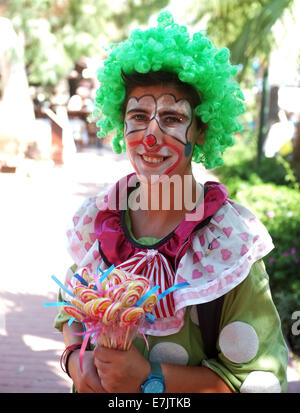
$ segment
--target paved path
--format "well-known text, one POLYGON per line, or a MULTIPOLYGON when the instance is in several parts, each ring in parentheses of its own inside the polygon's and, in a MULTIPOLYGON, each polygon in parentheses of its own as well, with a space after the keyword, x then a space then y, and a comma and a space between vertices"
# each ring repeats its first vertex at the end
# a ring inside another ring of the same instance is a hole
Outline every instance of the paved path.
POLYGON ((86 197, 99 191, 100 187, 130 172, 130 166, 124 157, 118 159, 108 150, 104 150, 78 154, 62 168, 52 168, 46 163, 27 165, 16 174, 0 174, 1 201, 0 206, 0 226, 1 230, 0 241, 1 260, 0 307, 0 392, 70 392, 70 380, 60 369, 59 358, 64 348, 61 334, 51 327, 57 311, 56 307, 44 307, 42 303, 56 301, 57 286, 51 278, 52 273, 63 281, 66 270, 71 263, 65 247, 65 228, 73 213, 86 197))
MULTIPOLYGON (((0 206, 0 244, 1 258, 0 265, 1 273, 0 296, 0 393, 69 393, 71 381, 60 369, 59 358, 64 348, 61 334, 51 327, 56 313, 56 308, 44 307, 42 303, 56 300, 57 285, 50 278, 53 273, 63 281, 65 271, 71 262, 65 248, 65 240, 64 229, 73 212, 89 194, 95 193, 106 183, 112 182, 130 172, 131 168, 125 156, 118 157, 106 149, 84 153, 79 153, 62 168, 53 168, 44 163, 28 165, 16 174, 0 174, 1 201, 0 206)), ((289 390, 300 393, 299 379, 291 368, 290 380, 296 384, 289 390)))

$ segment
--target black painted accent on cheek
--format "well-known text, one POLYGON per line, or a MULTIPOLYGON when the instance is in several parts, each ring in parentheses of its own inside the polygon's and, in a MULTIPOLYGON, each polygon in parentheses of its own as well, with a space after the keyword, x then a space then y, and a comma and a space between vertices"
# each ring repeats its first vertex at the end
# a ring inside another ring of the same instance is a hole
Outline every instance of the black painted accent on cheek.
POLYGON ((144 131, 148 128, 142 128, 144 129, 139 129, 133 130, 125 134, 127 135, 125 135, 126 137, 129 136, 131 134, 141 131, 144 131))
POLYGON ((192 147, 191 142, 187 142, 185 145, 185 156, 188 157, 189 157, 189 156, 191 152, 192 147))

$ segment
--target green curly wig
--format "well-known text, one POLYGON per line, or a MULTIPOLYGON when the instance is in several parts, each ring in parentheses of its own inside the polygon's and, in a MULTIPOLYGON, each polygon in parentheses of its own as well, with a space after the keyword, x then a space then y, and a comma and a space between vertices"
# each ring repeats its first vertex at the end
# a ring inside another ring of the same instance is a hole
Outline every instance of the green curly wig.
POLYGON ((123 105, 125 97, 125 86, 122 76, 122 70, 125 74, 142 73, 161 70, 176 73, 180 81, 190 84, 198 93, 201 99, 201 103, 195 107, 194 112, 207 125, 204 145, 194 145, 192 160, 197 163, 203 163, 206 168, 213 168, 223 164, 222 155, 227 147, 234 145, 235 141, 233 136, 234 132, 240 132, 242 128, 236 118, 244 112, 243 95, 237 83, 231 79, 237 74, 237 66, 230 65, 229 58, 229 50, 225 48, 218 49, 200 32, 196 33, 190 38, 187 28, 174 23, 173 18, 170 12, 163 12, 158 15, 158 26, 144 31, 138 29, 134 30, 126 41, 113 45, 109 55, 103 66, 98 71, 98 79, 101 85, 97 91, 95 101, 95 115, 98 119, 97 124, 100 130, 98 137, 104 137, 111 132, 115 133, 112 143, 114 152, 119 153, 126 150, 125 142, 123 134, 123 105))

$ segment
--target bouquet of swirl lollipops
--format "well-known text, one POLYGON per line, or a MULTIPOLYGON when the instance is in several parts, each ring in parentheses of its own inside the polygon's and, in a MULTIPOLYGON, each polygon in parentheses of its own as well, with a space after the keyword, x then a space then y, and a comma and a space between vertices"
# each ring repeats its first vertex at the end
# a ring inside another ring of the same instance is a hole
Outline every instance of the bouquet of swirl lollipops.
POLYGON ((143 332, 142 325, 145 321, 153 323, 155 318, 153 310, 158 300, 178 288, 188 285, 188 283, 176 284, 157 296, 158 285, 152 286, 147 278, 118 269, 113 265, 105 272, 100 269, 101 273, 99 277, 98 267, 97 274, 92 274, 85 268, 73 275, 67 286, 62 284, 53 274, 52 278, 70 298, 66 301, 53 303, 44 303, 45 306, 61 306, 70 317, 69 326, 73 321, 82 322, 85 332, 73 334, 83 335, 83 340, 80 352, 80 365, 82 369, 83 355, 89 341, 93 344, 98 344, 105 347, 123 350, 128 350, 137 333, 140 332, 148 345, 147 340, 143 332))
POLYGON ((99 344, 106 347, 127 350, 130 346, 132 341, 141 323, 147 315, 151 319, 151 313, 157 301, 157 296, 155 293, 156 287, 150 289, 150 283, 146 278, 129 273, 118 269, 114 269, 108 273, 104 273, 100 278, 90 276, 86 268, 84 268, 80 275, 76 273, 71 281, 73 296, 70 300, 70 304, 64 305, 64 311, 87 326, 87 332, 92 332, 94 341, 96 337, 99 344))
POLYGON ((69 324, 75 321, 82 322, 85 328, 84 333, 73 333, 83 335, 83 341, 81 349, 81 361, 89 340, 93 345, 97 342, 101 346, 123 350, 128 350, 138 331, 140 331, 146 341, 141 325, 145 321, 153 322, 154 318, 152 311, 158 299, 156 292, 160 286, 151 287, 149 280, 144 277, 120 270, 112 266, 105 273, 101 270, 101 276, 90 274, 85 267, 68 281, 68 287, 63 284, 54 276, 51 276, 69 297, 68 301, 53 303, 45 303, 45 305, 57 305, 62 306, 66 313, 71 316, 69 324))

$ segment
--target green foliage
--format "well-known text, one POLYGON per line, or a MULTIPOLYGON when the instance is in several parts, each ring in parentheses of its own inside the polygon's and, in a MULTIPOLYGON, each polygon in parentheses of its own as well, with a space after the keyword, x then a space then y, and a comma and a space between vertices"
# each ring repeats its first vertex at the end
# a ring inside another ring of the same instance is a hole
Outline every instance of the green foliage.
POLYGON ((273 240, 275 247, 264 260, 270 277, 270 283, 273 297, 281 318, 284 333, 288 340, 293 351, 300 355, 300 342, 299 337, 293 335, 291 330, 293 322, 292 317, 293 312, 300 310, 300 197, 299 186, 295 179, 292 169, 287 161, 282 158, 264 159, 259 169, 255 167, 254 148, 252 143, 240 141, 231 151, 225 155, 225 166, 219 168, 214 171, 226 185, 231 198, 248 208, 258 217, 268 230, 273 240))
POLYGON ((263 57, 267 57, 271 51, 274 40, 271 29, 277 20, 282 17, 283 13, 287 7, 291 4, 292 0, 268 0, 270 1, 260 2, 261 6, 251 17, 247 16, 243 26, 240 30, 236 38, 229 46, 233 62, 237 62, 242 63, 244 68, 248 65, 249 60, 258 54, 262 55, 263 57))
POLYGON ((271 50, 274 43, 274 38, 272 34, 272 28, 278 19, 282 17, 285 10, 294 4, 294 0, 258 0, 254 1, 250 0, 215 0, 210 2, 199 2, 194 14, 193 22, 195 23, 205 16, 209 16, 207 28, 207 33, 217 45, 225 45, 231 50, 231 59, 234 64, 243 64, 243 69, 240 78, 253 58, 259 56, 262 60, 266 60, 271 50))
POLYGON ((104 48, 111 42, 118 41, 126 36, 131 22, 145 23, 152 13, 167 5, 168 0, 131 0, 127 2, 122 1, 96 0, 12 0, 6 5, 5 14, 11 19, 17 33, 23 33, 25 38, 25 60, 30 84, 39 84, 44 86, 57 84, 60 79, 67 76, 78 60, 83 56, 99 56, 99 61, 104 52, 104 48))

